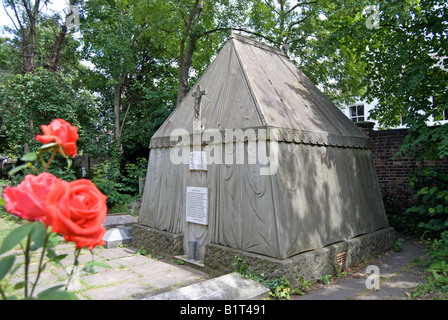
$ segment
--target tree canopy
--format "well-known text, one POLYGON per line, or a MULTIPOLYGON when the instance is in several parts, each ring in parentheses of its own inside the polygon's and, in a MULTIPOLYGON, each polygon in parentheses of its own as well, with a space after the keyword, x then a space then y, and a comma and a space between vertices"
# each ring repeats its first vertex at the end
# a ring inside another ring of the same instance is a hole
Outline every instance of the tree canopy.
POLYGON ((117 177, 127 163, 134 163, 137 158, 147 157, 150 138, 205 70, 232 31, 242 33, 280 49, 337 104, 344 105, 361 98, 379 101, 372 115, 385 126, 393 126, 403 121, 411 128, 406 150, 418 156, 443 158, 448 154, 447 125, 428 129, 425 122, 431 117, 438 119, 447 113, 447 66, 448 49, 447 32, 448 10, 446 1, 438 0, 375 0, 318 0, 314 1, 296 0, 150 0, 71 0, 66 4, 78 8, 80 25, 68 28, 69 11, 58 13, 42 10, 51 3, 46 0, 1 0, 13 22, 12 38, 0 38, 0 86, 2 122, 0 133, 8 142, 2 143, 0 152, 18 155, 28 146, 26 142, 40 127, 54 117, 64 117, 80 127, 82 152, 94 156, 105 156, 116 160, 117 177))
MULTIPOLYGON (((378 102, 371 115, 386 127, 393 127, 403 123, 411 129, 405 149, 418 156, 443 158, 448 155, 448 126, 444 125, 429 129, 426 124, 430 118, 440 121, 448 107, 448 67, 448 60, 443 61, 448 55, 448 5, 446 1, 436 0, 419 1, 415 0, 404 1, 376 1, 377 27, 368 27, 369 19, 373 18, 373 13, 364 14, 355 7, 340 6, 334 15, 351 17, 348 21, 341 21, 335 28, 329 39, 335 48, 347 43, 361 53, 360 59, 365 66, 365 74, 363 79, 364 97, 371 102, 377 98, 378 102)), ((370 1, 357 1, 364 8, 369 7, 370 1)))

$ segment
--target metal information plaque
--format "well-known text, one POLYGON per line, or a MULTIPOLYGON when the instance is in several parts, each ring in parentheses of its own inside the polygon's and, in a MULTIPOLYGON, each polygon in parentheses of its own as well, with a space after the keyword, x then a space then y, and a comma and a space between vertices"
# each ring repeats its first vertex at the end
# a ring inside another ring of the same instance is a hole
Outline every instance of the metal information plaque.
POLYGON ((206 158, 206 152, 202 151, 192 151, 194 152, 190 152, 189 167, 190 170, 196 170, 207 171, 206 158))
POLYGON ((204 225, 208 225, 208 188, 196 187, 187 187, 186 194, 186 221, 189 222, 204 225))

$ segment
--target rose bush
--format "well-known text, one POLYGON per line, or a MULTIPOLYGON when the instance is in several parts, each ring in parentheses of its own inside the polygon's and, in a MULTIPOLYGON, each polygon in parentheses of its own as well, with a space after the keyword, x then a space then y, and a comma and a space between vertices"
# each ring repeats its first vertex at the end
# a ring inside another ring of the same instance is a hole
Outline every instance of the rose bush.
MULTIPOLYGON (((40 159, 45 165, 45 172, 35 175, 27 175, 17 187, 9 187, 4 190, 3 196, 6 210, 10 213, 31 222, 20 226, 12 231, 4 240, 0 249, 0 256, 20 243, 23 249, 25 264, 24 298, 28 299, 33 298, 33 293, 41 273, 45 268, 44 258, 46 253, 49 262, 59 263, 67 255, 56 255, 54 248, 56 246, 55 235, 60 234, 64 236, 65 240, 76 244, 74 266, 70 275, 64 292, 59 286, 46 290, 38 295, 37 298, 48 299, 56 297, 60 299, 73 299, 77 297, 67 292, 68 285, 73 275, 73 271, 78 265, 78 258, 81 248, 87 248, 92 251, 96 246, 106 244, 102 239, 106 231, 102 225, 105 220, 107 212, 106 198, 90 180, 83 179, 67 182, 46 172, 56 152, 60 153, 68 160, 77 154, 76 142, 78 138, 77 128, 62 119, 55 119, 47 126, 41 126, 44 135, 37 135, 36 139, 44 143, 37 153, 30 153, 21 158, 30 161, 40 159), (31 252, 41 249, 37 278, 29 289, 28 267, 31 257, 31 252), (43 152, 53 152, 48 162, 44 161, 42 156, 43 152)), ((16 257, 12 254, 0 259, 0 281, 12 268, 16 257)), ((12 174, 25 167, 32 167, 32 162, 11 170, 12 174)), ((3 298, 7 298, 0 284, 0 293, 3 298)), ((94 265, 93 261, 89 264, 88 271, 94 265)), ((109 267, 102 263, 101 267, 109 267)))

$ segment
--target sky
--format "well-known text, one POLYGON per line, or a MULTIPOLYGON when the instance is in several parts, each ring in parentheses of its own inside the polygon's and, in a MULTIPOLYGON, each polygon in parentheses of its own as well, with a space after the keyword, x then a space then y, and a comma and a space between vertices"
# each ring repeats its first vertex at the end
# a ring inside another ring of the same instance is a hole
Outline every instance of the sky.
MULTIPOLYGON (((0 35, 4 37, 7 36, 12 36, 8 33, 6 33, 2 30, 4 26, 14 27, 13 26, 13 22, 12 24, 11 20, 6 13, 3 4, 3 0, 0 0, 0 35)), ((45 11, 48 10, 54 10, 52 11, 63 13, 64 9, 69 7, 68 2, 69 1, 63 0, 53 0, 49 3, 48 8, 43 10, 43 12, 51 12, 49 11, 45 11)), ((13 17, 14 17, 12 9, 8 9, 8 13, 13 17)))

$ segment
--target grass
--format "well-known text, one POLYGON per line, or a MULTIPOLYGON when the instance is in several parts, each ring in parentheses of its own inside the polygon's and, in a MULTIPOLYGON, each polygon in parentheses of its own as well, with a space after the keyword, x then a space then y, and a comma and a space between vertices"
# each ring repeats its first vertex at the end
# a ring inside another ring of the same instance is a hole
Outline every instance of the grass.
POLYGON ((3 214, 3 208, 0 208, 0 246, 3 241, 10 232, 11 230, 17 226, 17 223, 12 219, 10 217, 3 214))

